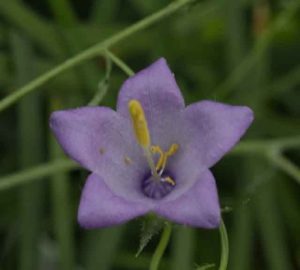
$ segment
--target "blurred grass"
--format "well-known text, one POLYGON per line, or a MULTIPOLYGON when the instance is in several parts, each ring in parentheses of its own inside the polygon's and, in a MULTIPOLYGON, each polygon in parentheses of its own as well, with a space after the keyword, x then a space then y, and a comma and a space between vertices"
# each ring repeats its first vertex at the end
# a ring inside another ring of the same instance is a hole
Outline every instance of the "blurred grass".
MULTIPOLYGON (((74 219, 72 208, 73 209, 71 200, 70 191, 71 191, 69 179, 69 175, 64 172, 58 172, 52 176, 51 182, 52 204, 53 226, 55 238, 58 244, 59 264, 58 268, 61 269, 71 270, 75 268, 75 252, 74 229, 73 225, 74 219)), ((55 142, 52 136, 49 141, 50 154, 53 159, 61 158, 62 152, 56 141, 55 142)), ((49 101, 52 103, 54 101, 49 101)), ((52 110, 54 107, 52 105, 52 110)))
MULTIPOLYGON (((134 221, 125 226, 90 232, 82 231, 76 223, 76 213, 83 177, 78 171, 70 173, 71 169, 78 168, 73 163, 62 159, 56 145, 49 141, 48 110, 53 99, 59 99, 63 108, 85 105, 98 90, 98 83, 104 78, 109 78, 109 88, 105 88, 106 97, 96 102, 114 107, 119 86, 126 77, 117 66, 109 74, 104 60, 97 58, 65 73, 45 85, 45 92, 24 97, 18 104, 0 115, 0 163, 1 173, 7 175, 14 170, 12 176, 0 178, 0 255, 0 269, 40 269, 39 261, 48 261, 57 269, 147 269, 156 243, 155 238, 138 259, 134 257, 139 241, 138 221, 134 221), (41 250, 46 237, 55 245, 46 248, 46 256, 41 250), (44 176, 49 176, 51 171, 49 190, 43 190, 44 176), (19 169, 25 169, 25 174, 18 174, 19 169), (35 169, 36 163, 44 165, 35 169), (47 155, 49 160, 42 163, 47 155)), ((299 1, 259 1, 230 0, 226 1, 201 1, 180 11, 177 15, 163 21, 113 47, 112 52, 137 71, 160 56, 166 56, 188 103, 206 98, 251 106, 255 110, 256 119, 247 136, 254 139, 283 138, 300 135, 300 95, 300 59, 298 51, 300 44, 300 24, 299 1)), ((291 180, 299 176, 299 148, 280 151, 295 168, 289 177, 277 170, 286 166, 286 159, 269 160, 250 149, 248 144, 248 150, 238 153, 243 165, 237 166, 234 158, 230 157, 216 166, 215 170, 222 205, 236 201, 232 212, 226 214, 231 246, 230 269, 257 269, 300 269, 300 239, 299 184, 291 180), (249 157, 241 158, 245 153, 249 157)), ((106 38, 145 16, 162 8, 173 1, 103 0, 78 1, 58 0, 39 1, 35 0, 15 1, 0 1, 0 97, 7 95, 16 84, 20 86, 34 77, 89 46, 106 38)), ((164 258, 161 269, 196 269, 196 265, 218 264, 219 246, 217 232, 178 227, 174 231, 171 244, 164 258)))
MULTIPOLYGON (((33 183, 20 190, 20 216, 19 225, 20 235, 19 252, 20 252, 18 264, 18 268, 22 270, 36 269, 38 264, 38 258, 36 255, 38 252, 38 240, 40 235, 41 213, 43 201, 42 192, 42 183, 33 183)), ((18 113, 19 155, 20 168, 26 168, 34 165, 40 162, 43 157, 42 151, 43 147, 42 136, 42 130, 39 128, 42 122, 40 101, 41 97, 39 93, 34 93, 21 101, 18 107, 18 113)), ((11 41, 15 63, 15 71, 17 82, 20 86, 30 80, 36 73, 34 64, 35 58, 33 50, 30 41, 23 37, 18 32, 11 32, 11 41)))
POLYGON ((181 228, 177 228, 173 235, 174 243, 173 241, 172 252, 172 269, 174 270, 187 269, 185 270, 194 269, 194 256, 195 240, 196 232, 194 229, 183 227, 179 227, 181 228))

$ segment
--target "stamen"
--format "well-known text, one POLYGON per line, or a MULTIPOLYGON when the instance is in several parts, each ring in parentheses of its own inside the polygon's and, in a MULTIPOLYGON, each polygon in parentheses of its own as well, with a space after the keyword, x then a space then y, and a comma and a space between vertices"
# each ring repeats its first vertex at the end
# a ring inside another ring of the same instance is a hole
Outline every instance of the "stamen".
POLYGON ((176 153, 179 147, 178 144, 172 144, 167 152, 164 153, 160 147, 155 145, 156 146, 151 146, 151 150, 153 154, 157 153, 161 155, 160 156, 156 166, 156 170, 158 171, 166 166, 167 160, 168 158, 176 153))
POLYGON ((140 102, 137 100, 131 99, 128 104, 129 113, 131 117, 133 127, 136 139, 138 143, 143 149, 152 174, 153 178, 157 180, 157 182, 162 181, 174 186, 176 185, 175 181, 170 177, 162 177, 162 175, 166 166, 168 158, 175 154, 179 148, 179 144, 172 144, 167 152, 165 152, 158 146, 151 146, 151 140, 147 122, 144 111, 140 102), (160 155, 157 163, 155 167, 152 155, 156 153, 160 155))
POLYGON ((156 178, 158 182, 160 178, 160 176, 158 174, 156 169, 155 166, 152 156, 151 152, 149 148, 150 147, 144 147, 144 153, 147 160, 149 166, 151 170, 152 174, 155 178, 155 180, 156 178))
POLYGON ((164 161, 164 157, 165 155, 161 148, 158 146, 151 146, 151 150, 153 154, 157 153, 161 155, 160 156, 156 166, 156 171, 159 171, 160 170, 162 166, 164 161))
POLYGON ((166 154, 168 157, 169 157, 175 154, 177 151, 179 147, 179 145, 177 144, 172 144, 166 154))
POLYGON ((162 179, 163 182, 166 182, 174 186, 176 185, 176 183, 171 177, 167 176, 167 177, 162 179))
POLYGON ((151 142, 148 127, 143 108, 142 109, 141 103, 137 100, 130 100, 128 104, 129 111, 132 121, 133 127, 137 141, 143 147, 149 147, 151 144, 151 142))
POLYGON ((138 144, 143 148, 145 155, 153 176, 157 179, 159 179, 159 175, 157 173, 150 149, 151 141, 150 135, 147 122, 144 111, 140 102, 137 100, 131 99, 128 104, 128 107, 132 122, 134 131, 138 144))

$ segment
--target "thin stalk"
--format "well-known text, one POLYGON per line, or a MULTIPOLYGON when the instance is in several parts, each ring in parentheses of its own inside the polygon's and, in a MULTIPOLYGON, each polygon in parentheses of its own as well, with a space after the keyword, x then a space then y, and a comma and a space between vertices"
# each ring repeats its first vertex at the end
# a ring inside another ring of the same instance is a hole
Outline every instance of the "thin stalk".
POLYGON ((172 228, 171 224, 167 222, 162 233, 162 235, 159 243, 153 255, 150 265, 150 270, 157 270, 158 268, 162 257, 169 242, 171 234, 172 228))
MULTIPOLYGON (((39 235, 41 208, 41 195, 42 187, 36 183, 32 183, 19 191, 19 226, 20 235, 19 239, 20 243, 18 268, 22 270, 29 270, 37 268, 38 241, 39 235)), ((19 151, 18 155, 21 169, 37 164, 42 158, 42 152, 38 150, 41 149, 42 142, 41 140, 42 136, 40 128, 42 120, 39 103, 40 97, 35 94, 24 98, 18 107, 19 141, 19 151)), ((14 32, 11 36, 11 42, 13 53, 16 73, 15 77, 18 84, 21 84, 33 77, 34 73, 34 53, 31 45, 29 41, 18 33, 14 32)))
POLYGON ((300 184, 300 169, 293 163, 290 160, 283 156, 284 155, 279 153, 277 154, 272 154, 268 155, 269 158, 271 162, 295 180, 300 184))
POLYGON ((256 192, 257 186, 261 184, 261 182, 257 183, 253 178, 249 169, 248 163, 251 158, 247 158, 243 158, 241 165, 243 165, 238 169, 242 172, 239 176, 239 180, 236 184, 236 190, 237 202, 233 205, 237 205, 232 213, 233 217, 233 225, 230 233, 231 237, 230 252, 229 265, 229 269, 234 270, 251 270, 252 268, 251 262, 252 258, 251 257, 253 249, 254 243, 254 223, 251 204, 245 203, 245 198, 249 198, 251 192, 256 192))
POLYGON ((152 174, 156 179, 158 181, 162 180, 161 179, 161 178, 158 174, 155 166, 152 154, 150 149, 148 148, 150 147, 143 147, 144 153, 144 155, 151 170, 152 174))
MULTIPOLYGON (((69 270, 73 270, 75 265, 74 246, 74 235, 72 222, 72 218, 70 194, 70 187, 69 178, 67 172, 57 172, 51 177, 52 201, 52 212, 55 236, 58 244, 58 251, 59 257, 60 269, 69 270)), ((61 157, 63 154, 58 145, 55 141, 53 137, 50 137, 49 143, 51 158, 55 159, 61 157)))
POLYGON ((110 60, 107 56, 106 58, 106 69, 104 78, 98 83, 98 90, 88 104, 90 106, 95 106, 99 104, 102 100, 106 94, 109 86, 109 80, 111 75, 112 67, 111 58, 110 60))
POLYGON ((221 242, 221 254, 219 270, 225 270, 227 269, 229 254, 229 244, 227 232, 227 231, 224 223, 222 219, 221 222, 219 229, 220 236, 221 242))
POLYGON ((239 143, 230 153, 231 154, 259 153, 266 154, 266 153, 271 151, 280 152, 289 149, 293 148, 300 147, 300 136, 293 136, 291 137, 282 138, 278 139, 262 140, 250 140, 239 143))
POLYGON ((99 55, 104 54, 106 49, 115 44, 137 32, 142 30, 149 26, 170 15, 182 8, 197 1, 198 0, 181 0, 179 1, 175 1, 170 4, 166 7, 155 13, 145 18, 120 32, 105 40, 95 45, 68 59, 64 62, 30 82, 24 86, 18 89, 0 101, 0 111, 4 110, 21 98, 27 94, 35 90, 39 87, 47 82, 59 74, 77 65, 82 62, 92 58, 99 55))
POLYGON ((126 63, 114 54, 108 50, 107 49, 106 54, 107 56, 127 75, 129 76, 129 77, 134 75, 135 73, 126 63))
MULTIPOLYGON (((261 237, 262 241, 262 253, 267 264, 263 267, 266 269, 283 270, 281 269, 289 270, 293 269, 293 268, 288 250, 284 226, 284 223, 282 219, 279 214, 278 208, 276 204, 278 200, 278 196, 275 189, 276 181, 272 181, 267 183, 259 192, 257 192, 254 199, 257 218, 261 237)), ((256 174, 261 174, 261 170, 266 170, 266 166, 258 165, 260 167, 256 174)))
POLYGON ((267 94, 265 95, 270 94, 270 91, 272 91, 272 98, 276 95, 281 94, 290 90, 294 87, 299 84, 300 80, 300 66, 297 66, 289 72, 278 79, 272 82, 267 88, 265 92, 267 94))
POLYGON ((231 253, 229 269, 235 270, 239 270, 241 269, 245 270, 252 269, 250 264, 251 258, 251 253, 253 245, 253 223, 251 213, 251 208, 242 204, 234 211, 234 226, 232 231, 232 235, 233 240, 231 242, 231 253))
POLYGON ((187 269, 185 270, 193 269, 194 246, 196 237, 196 232, 194 229, 181 226, 181 227, 176 230, 176 233, 174 233, 174 241, 172 247, 172 270, 178 270, 187 269))
POLYGON ((69 159, 63 158, 65 159, 60 159, 43 164, 37 166, 33 168, 26 169, 3 177, 0 180, 0 191, 6 190, 11 188, 25 184, 28 184, 34 181, 46 179, 44 178, 50 176, 55 173, 60 172, 70 171, 71 170, 80 167, 75 163, 69 159))

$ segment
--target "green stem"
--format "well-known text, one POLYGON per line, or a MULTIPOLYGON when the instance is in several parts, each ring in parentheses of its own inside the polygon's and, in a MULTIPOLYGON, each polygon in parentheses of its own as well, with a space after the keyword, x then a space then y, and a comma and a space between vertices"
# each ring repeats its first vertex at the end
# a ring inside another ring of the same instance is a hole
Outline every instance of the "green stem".
MULTIPOLYGON (((59 269, 70 270, 74 269, 75 262, 74 247, 74 234, 72 220, 72 213, 71 209, 72 205, 70 195, 70 180, 67 172, 61 172, 57 171, 51 178, 51 185, 52 205, 52 209, 54 232, 54 237, 57 242, 57 246, 59 257, 59 269)), ((50 154, 52 159, 57 159, 63 155, 62 151, 57 143, 55 141, 52 135, 49 141, 50 154)))
POLYGON ((5 109, 14 103, 25 95, 31 92, 59 74, 77 65, 82 62, 104 53, 106 49, 133 34, 143 29, 170 15, 178 10, 183 7, 193 3, 198 0, 178 0, 180 1, 175 1, 166 7, 136 23, 113 36, 85 50, 71 58, 42 75, 38 77, 29 83, 22 87, 18 89, 13 93, 4 98, 0 103, 0 111, 5 109))
POLYGON ((295 180, 300 184, 300 169, 293 163, 288 159, 281 154, 280 153, 277 153, 273 154, 267 155, 274 165, 275 165, 295 180))
POLYGON ((125 71, 123 72, 129 76, 129 77, 134 75, 135 73, 126 63, 114 54, 108 50, 107 49, 106 53, 109 58, 123 71, 125 71))
POLYGON ((266 154, 267 152, 274 151, 280 152, 287 149, 296 147, 300 147, 300 136, 295 136, 291 137, 277 139, 265 140, 250 140, 243 142, 239 143, 230 153, 232 154, 259 153, 266 154))
MULTIPOLYGON (((18 191, 19 195, 18 202, 20 203, 18 216, 20 225, 19 230, 20 234, 18 238, 19 242, 19 256, 18 269, 23 270, 27 270, 36 269, 38 263, 37 256, 40 231, 42 208, 43 202, 42 197, 43 187, 34 182, 18 191)), ((18 118, 18 129, 19 141, 18 154, 20 165, 22 169, 37 165, 42 159, 42 135, 40 127, 42 122, 40 101, 41 99, 37 92, 24 98, 17 106, 18 118)), ((28 39, 17 32, 12 32, 11 37, 11 45, 15 67, 15 80, 19 85, 22 84, 34 75, 36 68, 36 58, 32 45, 28 39)))
POLYGON ((149 270, 157 270, 160 262, 171 236, 172 227, 170 223, 166 223, 159 243, 153 255, 150 266, 149 270))
MULTIPOLYGON (((282 217, 281 213, 277 204, 278 202, 278 196, 276 188, 277 182, 276 180, 282 181, 284 179, 271 177, 272 182, 264 177, 259 180, 265 179, 264 180, 268 181, 255 195, 252 202, 253 202, 255 208, 254 212, 258 227, 258 235, 261 239, 261 254, 263 254, 263 259, 265 263, 264 269, 281 270, 291 270, 295 268, 291 264, 290 255, 288 251, 288 246, 285 232, 286 221, 282 217)), ((262 172, 273 171, 272 167, 269 167, 267 163, 259 162, 256 159, 253 167, 250 164, 253 175, 253 179, 262 177, 262 172)))
POLYGON ((109 80, 111 75, 112 67, 111 59, 108 58, 108 55, 106 58, 106 70, 104 78, 98 83, 98 90, 95 94, 91 100, 88 104, 90 106, 95 106, 99 104, 101 102, 105 95, 108 89, 109 85, 109 80))
POLYGON ((189 269, 193 264, 194 251, 195 246, 196 232, 194 229, 182 226, 175 231, 173 239, 175 239, 174 240, 172 244, 172 270, 176 270, 189 269))
POLYGON ((222 219, 221 222, 219 229, 221 241, 221 254, 219 270, 225 270, 227 269, 229 254, 229 245, 227 231, 224 223, 222 219))
POLYGON ((41 180, 46 179, 42 177, 50 176, 54 174, 54 173, 67 171, 73 169, 78 168, 78 165, 68 159, 58 159, 58 160, 40 165, 33 168, 27 169, 7 176, 3 176, 0 180, 0 191, 1 191, 18 186, 22 184, 26 184, 31 182, 35 180, 41 180))

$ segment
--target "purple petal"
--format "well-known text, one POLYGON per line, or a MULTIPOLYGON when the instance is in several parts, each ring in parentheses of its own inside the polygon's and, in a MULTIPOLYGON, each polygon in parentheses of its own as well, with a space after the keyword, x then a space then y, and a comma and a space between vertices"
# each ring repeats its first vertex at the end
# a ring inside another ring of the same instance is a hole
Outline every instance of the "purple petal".
POLYGON ((217 191, 214 178, 210 171, 208 169, 200 176, 192 188, 178 198, 174 200, 165 202, 160 204, 155 210, 158 214, 168 219, 180 224, 187 225, 195 227, 210 228, 214 228, 219 226, 220 222, 220 208, 219 204, 217 191))
POLYGON ((81 197, 78 213, 78 221, 81 226, 87 228, 94 228, 105 227, 120 224, 125 222, 136 217, 143 215, 149 211, 150 209, 149 205, 135 202, 131 202, 112 193, 112 192, 105 183, 102 178, 95 174, 91 174, 88 178, 83 190, 81 197))
POLYGON ((178 114, 179 111, 184 109, 184 101, 180 91, 177 85, 174 77, 167 64, 165 59, 161 58, 148 67, 125 81, 120 91, 117 106, 117 111, 127 118, 129 118, 128 109, 128 103, 132 98, 140 101, 144 109, 150 132, 153 143, 157 144, 161 144, 165 141, 164 134, 167 128, 168 119, 171 115, 178 114))
POLYGON ((207 167, 211 167, 238 142, 250 125, 253 120, 253 113, 251 109, 245 106, 233 106, 210 101, 203 101, 201 102, 195 103, 187 107, 184 113, 184 118, 186 122, 185 135, 188 140, 186 147, 186 156, 185 160, 186 166, 193 163, 196 159, 200 165, 207 167))
POLYGON ((66 153, 75 160, 91 171, 101 175, 108 186, 117 194, 121 196, 129 196, 134 200, 143 200, 144 196, 141 191, 139 179, 145 174, 145 169, 148 168, 145 160, 142 156, 142 151, 135 141, 131 125, 128 119, 123 118, 114 111, 110 109, 102 107, 84 107, 77 109, 54 112, 51 117, 50 122, 51 127, 58 141, 66 153))
POLYGON ((177 188, 164 199, 168 200, 172 200, 183 194, 193 186, 199 175, 213 165, 228 151, 235 145, 246 130, 253 119, 252 111, 249 108, 241 106, 232 106, 209 101, 203 101, 189 106, 178 114, 174 114, 166 118, 165 133, 160 135, 166 142, 164 145, 175 143, 179 144, 179 150, 175 155, 169 158, 166 170, 171 172, 175 178, 177 188))

